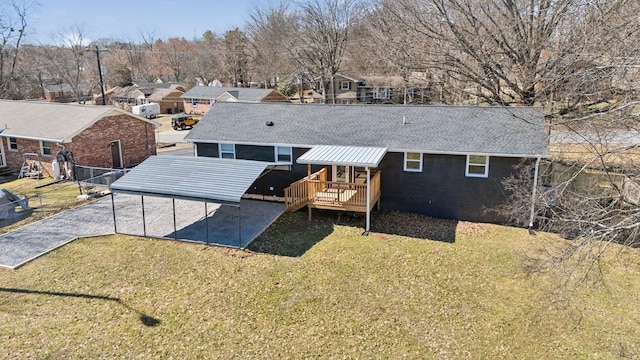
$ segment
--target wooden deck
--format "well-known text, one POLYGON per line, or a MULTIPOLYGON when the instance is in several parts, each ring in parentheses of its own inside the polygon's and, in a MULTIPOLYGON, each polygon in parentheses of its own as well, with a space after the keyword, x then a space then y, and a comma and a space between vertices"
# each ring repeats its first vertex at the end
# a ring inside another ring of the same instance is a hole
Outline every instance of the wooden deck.
MULTIPOLYGON (((296 211, 306 206, 311 208, 360 212, 366 212, 366 194, 367 188, 366 179, 355 183, 333 182, 327 180, 327 169, 325 168, 296 182, 284 190, 286 209, 289 211, 296 211)), ((371 174, 370 193, 370 210, 379 202, 380 196, 380 171, 371 174)))

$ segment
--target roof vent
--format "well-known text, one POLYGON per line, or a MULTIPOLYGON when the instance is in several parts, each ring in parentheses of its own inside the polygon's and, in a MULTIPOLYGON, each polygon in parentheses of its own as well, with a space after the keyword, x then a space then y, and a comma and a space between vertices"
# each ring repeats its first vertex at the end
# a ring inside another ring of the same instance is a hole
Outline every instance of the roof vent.
POLYGON ((264 124, 266 124, 266 126, 274 126, 274 122, 270 121, 268 121, 264 124))

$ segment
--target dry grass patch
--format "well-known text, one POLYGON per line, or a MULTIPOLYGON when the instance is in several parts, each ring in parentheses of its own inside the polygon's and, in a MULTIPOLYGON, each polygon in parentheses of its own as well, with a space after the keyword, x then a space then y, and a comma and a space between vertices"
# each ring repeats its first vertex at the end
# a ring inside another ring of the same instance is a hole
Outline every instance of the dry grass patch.
POLYGON ((556 273, 534 273, 527 271, 528 259, 543 249, 563 241, 551 236, 529 236, 525 230, 491 225, 446 221, 395 213, 377 213, 373 222, 377 227, 370 237, 361 236, 361 220, 317 213, 310 224, 304 212, 283 215, 247 252, 185 243, 118 236, 83 239, 66 246, 15 271, 0 270, 0 357, 13 358, 346 358, 593 358, 640 357, 637 333, 640 320, 635 297, 640 289, 640 265, 637 254, 616 246, 615 261, 603 263, 606 286, 583 287, 569 297, 557 290, 561 284, 556 273), (381 225, 393 227, 402 222, 411 229, 409 237, 400 226, 387 232, 381 225))

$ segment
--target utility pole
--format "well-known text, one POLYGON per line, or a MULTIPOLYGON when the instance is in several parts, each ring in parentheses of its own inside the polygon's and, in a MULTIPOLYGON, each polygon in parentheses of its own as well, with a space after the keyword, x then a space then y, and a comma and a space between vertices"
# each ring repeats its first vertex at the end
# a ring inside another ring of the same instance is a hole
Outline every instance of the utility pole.
POLYGON ((95 48, 96 52, 98 69, 99 73, 100 85, 102 99, 103 105, 106 105, 106 100, 104 90, 103 78, 102 73, 102 69, 100 59, 100 51, 97 44, 96 44, 95 48))

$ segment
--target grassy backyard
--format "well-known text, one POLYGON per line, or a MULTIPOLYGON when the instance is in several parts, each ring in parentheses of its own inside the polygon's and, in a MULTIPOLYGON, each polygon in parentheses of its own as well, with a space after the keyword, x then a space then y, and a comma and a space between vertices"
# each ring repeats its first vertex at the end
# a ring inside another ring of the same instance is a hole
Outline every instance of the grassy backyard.
POLYGON ((0 268, 0 358, 332 358, 496 358, 531 359, 640 357, 640 311, 636 303, 640 288, 640 259, 636 250, 614 246, 601 266, 604 281, 597 285, 587 282, 571 295, 565 290, 559 270, 543 273, 529 271, 531 263, 544 251, 566 243, 550 235, 529 236, 526 230, 490 225, 429 219, 425 217, 393 213, 376 214, 372 236, 361 237, 361 221, 330 214, 319 215, 308 224, 305 212, 284 215, 253 244, 249 252, 193 244, 118 236, 80 239, 15 271, 0 268))
POLYGON ((8 220, 0 220, 0 234, 5 233, 59 212, 85 203, 77 200, 77 196, 81 194, 76 183, 70 182, 63 182, 36 189, 36 186, 50 183, 55 180, 52 178, 36 179, 28 178, 23 178, 1 184, 0 187, 7 190, 21 198, 25 196, 29 197, 29 210, 24 210, 19 207, 15 210, 24 214, 19 218, 8 220))

